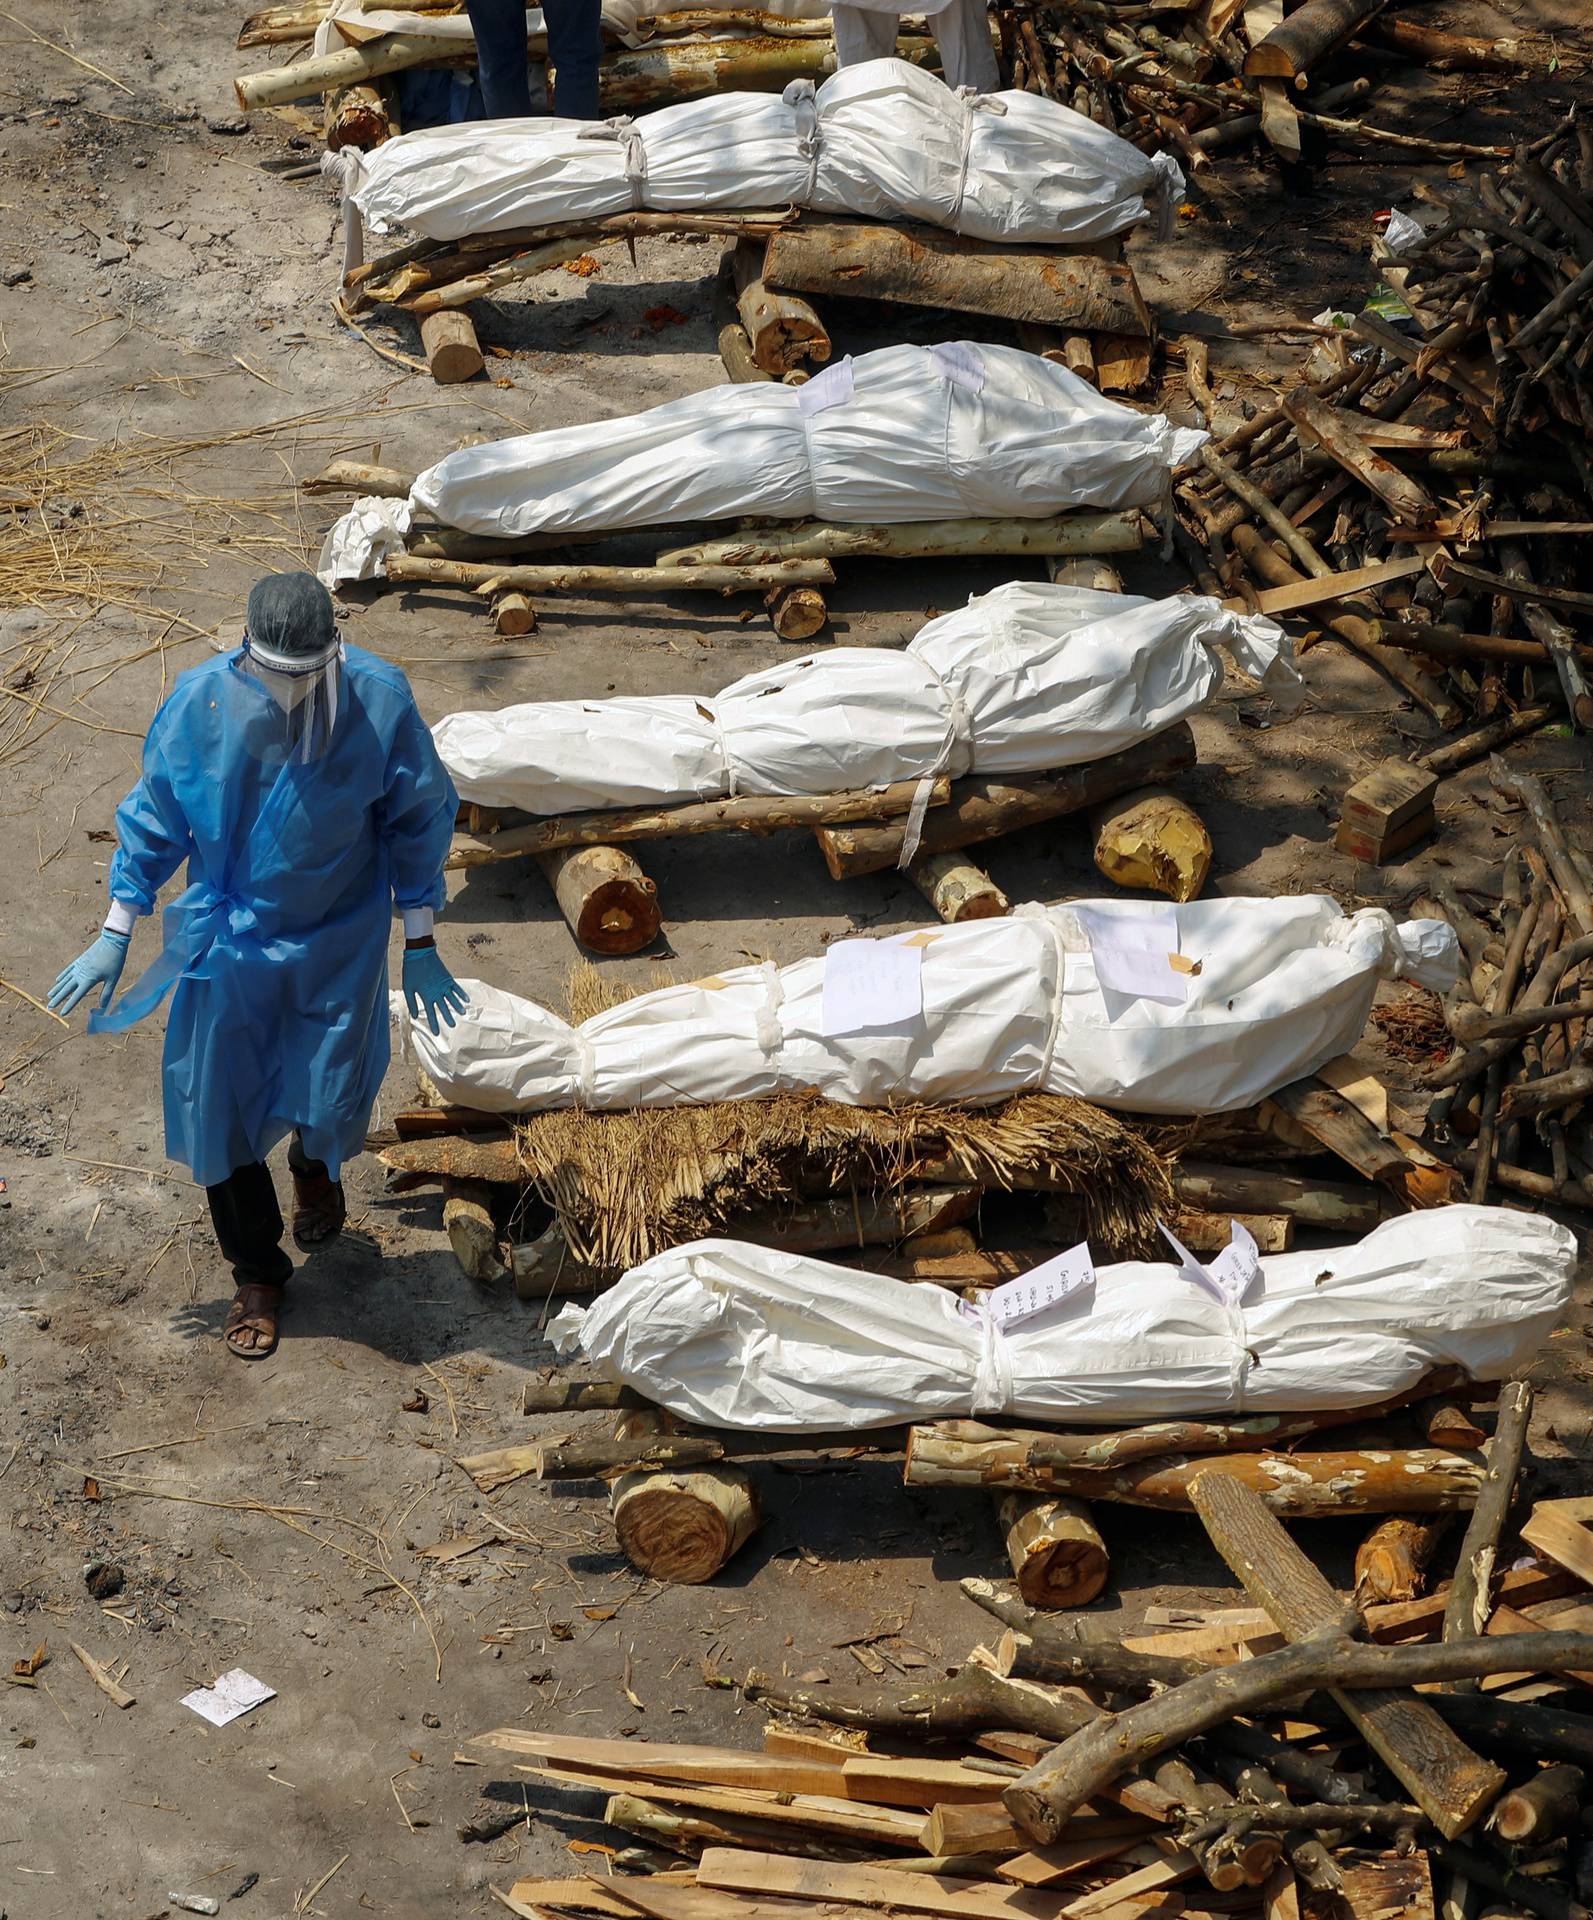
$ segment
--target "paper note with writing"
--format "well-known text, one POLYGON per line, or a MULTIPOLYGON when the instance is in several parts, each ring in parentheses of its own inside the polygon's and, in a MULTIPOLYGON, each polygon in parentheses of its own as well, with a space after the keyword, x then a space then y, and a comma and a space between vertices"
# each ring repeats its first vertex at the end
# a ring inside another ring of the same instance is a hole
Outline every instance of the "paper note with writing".
POLYGON ((922 1018, 922 946, 887 940, 854 939, 832 942, 825 955, 820 1029, 827 1038, 907 1025, 922 1018))
POLYGON ((1000 1285, 984 1295, 984 1304, 1000 1326, 1009 1327, 1045 1311, 1094 1284, 1095 1272, 1087 1243, 1081 1243, 1000 1285))
POLYGON ((210 1687, 195 1690, 182 1697, 181 1702, 215 1726, 224 1726, 276 1696, 276 1690, 251 1676, 244 1669, 233 1669, 222 1675, 210 1687))
POLYGON ((1261 1274, 1259 1251, 1254 1237, 1240 1221, 1231 1220, 1231 1243, 1210 1262, 1208 1270, 1235 1306, 1243 1301, 1261 1274))
POLYGON ((1174 970, 1170 958, 1178 949, 1177 919, 1173 910, 1162 910, 1128 919, 1080 910, 1075 911, 1088 939, 1099 985, 1105 990, 1131 999, 1138 998, 1179 1005, 1187 999, 1188 975, 1174 970))

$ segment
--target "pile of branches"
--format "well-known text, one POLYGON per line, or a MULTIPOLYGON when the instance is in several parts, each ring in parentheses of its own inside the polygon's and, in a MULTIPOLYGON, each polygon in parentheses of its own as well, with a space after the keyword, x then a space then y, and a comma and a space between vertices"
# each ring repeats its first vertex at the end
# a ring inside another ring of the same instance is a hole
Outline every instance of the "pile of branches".
POLYGON ((1282 26, 1252 40, 1242 20, 1243 0, 1062 0, 1035 13, 1007 15, 1014 84, 1059 100, 1148 151, 1170 146, 1190 171, 1206 167, 1214 155, 1267 139, 1287 162, 1329 142, 1376 147, 1428 157, 1478 157, 1502 151, 1421 136, 1342 117, 1340 110, 1366 98, 1391 54, 1433 69, 1520 72, 1519 43, 1447 34, 1384 12, 1382 0, 1306 0, 1282 26), (1375 55, 1373 70, 1334 78, 1331 56, 1347 43, 1348 56, 1375 55))

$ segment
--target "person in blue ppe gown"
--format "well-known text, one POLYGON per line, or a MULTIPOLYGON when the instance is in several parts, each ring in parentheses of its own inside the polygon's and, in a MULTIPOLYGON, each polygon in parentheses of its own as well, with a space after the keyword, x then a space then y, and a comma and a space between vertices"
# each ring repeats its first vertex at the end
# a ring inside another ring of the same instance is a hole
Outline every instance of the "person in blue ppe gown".
MULTIPOLYGON (((600 0, 543 0, 542 11, 546 30, 548 59, 553 72, 553 101, 555 114, 562 119, 598 120, 599 116, 599 65, 602 47, 600 0)), ((526 7, 523 0, 465 0, 477 48, 478 78, 486 115, 490 119, 528 117, 531 111, 527 64, 526 7)))
POLYGON ((401 671, 340 639, 327 590, 307 572, 267 576, 249 594, 243 647, 185 672, 153 720, 144 746, 142 778, 118 809, 110 910, 99 938, 57 978, 48 1004, 62 1014, 99 988, 88 1030, 119 1032, 150 1014, 171 994, 164 1055, 166 1149, 205 1186, 217 1239, 237 1283, 223 1338, 239 1357, 258 1360, 273 1351, 292 1263, 282 1245, 283 1221, 265 1156, 285 1137, 295 1196, 293 1238, 304 1249, 335 1237, 345 1218, 341 1164, 360 1150, 389 1058, 386 954, 394 910, 404 919, 403 989, 409 1009, 436 1030, 468 1002, 438 955, 432 931, 458 799, 401 671), (137 918, 153 911, 158 891, 186 861, 188 886, 164 914, 164 949, 147 972, 111 1007, 137 918))

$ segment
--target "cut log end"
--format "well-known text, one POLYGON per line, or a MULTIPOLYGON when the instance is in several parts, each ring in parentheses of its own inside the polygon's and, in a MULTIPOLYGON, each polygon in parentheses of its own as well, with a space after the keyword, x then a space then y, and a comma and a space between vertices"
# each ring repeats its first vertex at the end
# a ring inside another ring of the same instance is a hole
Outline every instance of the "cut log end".
POLYGON ((1197 812, 1178 796, 1163 790, 1141 790, 1096 812, 1094 858, 1098 870, 1116 885, 1159 892, 1181 903, 1196 898, 1204 887, 1213 857, 1212 841, 1197 812))
POLYGON ((828 618, 827 604, 823 593, 815 586, 787 585, 772 588, 764 595, 764 604, 775 632, 782 640, 801 641, 812 638, 824 628, 828 618))
POLYGON ((930 853, 915 858, 908 870, 911 878, 942 921, 948 924, 1010 915, 1010 902, 993 880, 971 861, 956 853, 930 853))
POLYGON ((710 1466, 687 1472, 640 1471, 620 1476, 611 1494, 611 1510, 619 1543, 627 1558, 639 1571, 668 1584, 703 1584, 715 1575, 755 1531, 761 1517, 755 1487, 746 1472, 730 1466, 710 1466))
POLYGON ((1086 1606, 1101 1594, 1110 1574, 1110 1558, 1085 1503, 1064 1497, 1050 1498, 1017 1493, 1002 1498, 999 1511, 1009 1558, 1022 1600, 1035 1609, 1056 1610, 1086 1606))
POLYGON ((519 637, 536 631, 538 623, 534 605, 526 594, 516 591, 509 591, 499 594, 493 601, 494 629, 500 637, 519 637))
POLYGON ((471 379, 484 368, 484 358, 473 324, 466 313, 457 309, 444 309, 424 315, 420 323, 421 336, 432 378, 439 384, 457 384, 471 379))
POLYGON ((593 952, 609 955, 636 953, 657 937, 663 920, 654 882, 645 874, 636 860, 622 848, 599 845, 538 853, 535 857, 552 885, 561 910, 579 942, 593 952))

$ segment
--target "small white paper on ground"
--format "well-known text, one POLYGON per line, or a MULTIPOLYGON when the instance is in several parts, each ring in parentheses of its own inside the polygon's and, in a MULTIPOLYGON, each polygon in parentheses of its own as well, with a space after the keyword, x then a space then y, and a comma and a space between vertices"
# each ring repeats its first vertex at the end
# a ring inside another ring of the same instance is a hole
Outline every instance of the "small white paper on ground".
POLYGON ((276 1690, 259 1681, 242 1669, 233 1669, 219 1677, 210 1687, 198 1689, 182 1697, 181 1703, 215 1726, 224 1726, 276 1696, 276 1690))
POLYGON ((820 1027, 825 1038, 905 1025, 921 1018, 923 1010, 922 975, 923 945, 865 939, 833 942, 825 956, 820 1027))
POLYGON ((1095 1276, 1087 1242, 1075 1246, 989 1291, 982 1302, 997 1323, 1004 1328, 1028 1319, 1093 1286, 1095 1276))
POLYGON ((1171 1004, 1181 1004, 1187 1000, 1187 976, 1174 970, 1171 957, 1178 951, 1177 916, 1171 909, 1129 919, 1078 910, 1078 917, 1088 937, 1098 981, 1103 990, 1131 999, 1144 998, 1171 1004))

